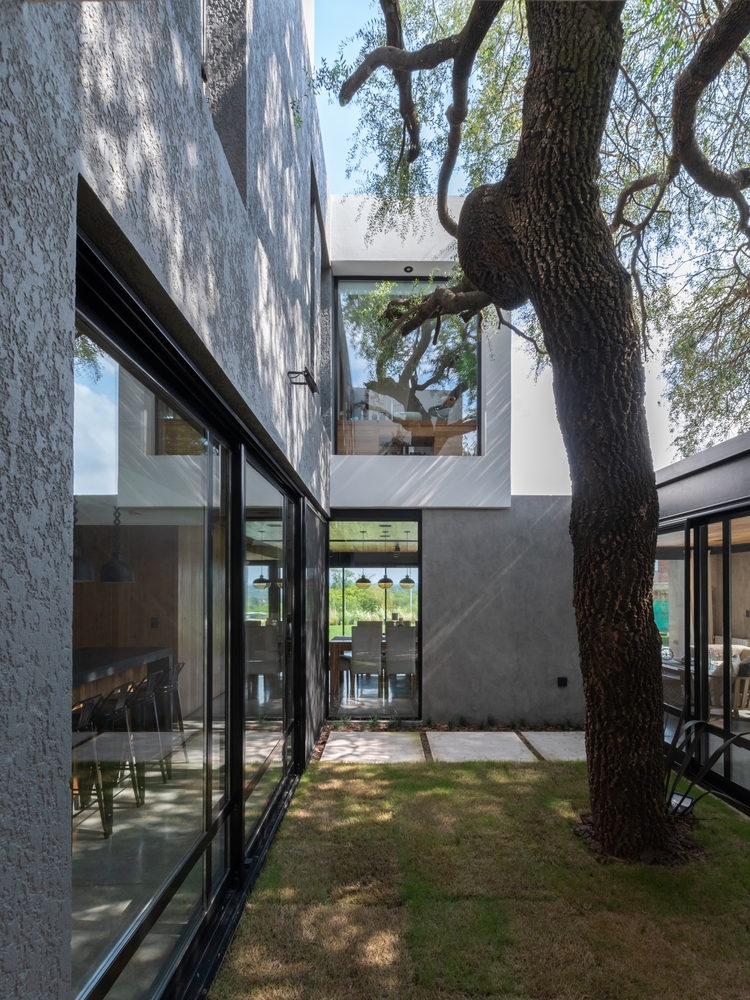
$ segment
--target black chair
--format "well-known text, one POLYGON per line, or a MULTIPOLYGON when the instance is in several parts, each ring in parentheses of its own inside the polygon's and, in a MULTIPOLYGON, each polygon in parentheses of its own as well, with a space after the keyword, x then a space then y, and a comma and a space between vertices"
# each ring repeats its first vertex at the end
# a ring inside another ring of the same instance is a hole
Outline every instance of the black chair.
MULTIPOLYGON (((182 737, 182 745, 185 761, 189 762, 187 751, 183 716, 179 688, 179 676, 185 665, 184 661, 170 665, 167 670, 160 672, 160 682, 155 689, 155 693, 160 699, 166 708, 166 712, 162 711, 161 717, 166 729, 172 732, 176 720, 182 737)), ((171 773, 171 767, 169 763, 167 768, 171 773)))
POLYGON ((134 690, 133 682, 127 682, 112 689, 95 712, 93 720, 100 733, 100 739, 106 740, 105 748, 106 758, 101 761, 102 768, 105 811, 110 831, 112 831, 114 786, 119 783, 121 773, 128 767, 137 806, 142 804, 132 738, 132 730, 128 702, 134 690), (115 741, 110 737, 116 735, 120 738, 115 741))
POLYGON ((156 750, 163 782, 167 782, 167 774, 155 693, 162 680, 162 671, 155 671, 142 679, 134 688, 127 701, 134 736, 133 741, 141 802, 145 801, 145 779, 146 761, 154 756, 150 751, 152 741, 139 738, 139 734, 156 733, 156 750))
POLYGON ((104 795, 102 777, 95 744, 96 729, 94 720, 102 701, 102 695, 97 694, 72 706, 73 758, 71 780, 71 788, 74 798, 78 798, 80 812, 87 809, 91 801, 91 790, 93 785, 105 838, 110 836, 112 831, 108 823, 104 805, 104 795), (76 754, 77 748, 87 744, 87 752, 76 754))

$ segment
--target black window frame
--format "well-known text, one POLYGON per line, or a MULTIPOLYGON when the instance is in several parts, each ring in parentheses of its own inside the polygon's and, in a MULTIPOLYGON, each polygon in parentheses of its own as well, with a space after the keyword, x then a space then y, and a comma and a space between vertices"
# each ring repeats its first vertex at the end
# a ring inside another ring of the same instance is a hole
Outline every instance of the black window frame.
MULTIPOLYGON (((252 886, 305 765, 303 717, 298 708, 305 686, 304 639, 297 625, 302 604, 299 581, 304 569, 300 522, 307 503, 327 522, 328 518, 314 496, 304 490, 269 452, 109 263, 88 236, 78 230, 76 253, 76 321, 91 331, 95 339, 151 389, 171 399, 208 429, 209 481, 214 441, 228 449, 229 488, 227 700, 226 799, 212 811, 210 774, 206 777, 203 833, 110 953, 76 1000, 103 1000, 188 875, 224 828, 228 837, 227 864, 220 888, 207 898, 201 922, 183 944, 172 970, 167 962, 168 978, 159 996, 165 1000, 198 996, 217 969, 252 886), (251 465, 285 495, 291 518, 294 573, 288 597, 293 624, 288 663, 292 676, 294 717, 291 722, 293 765, 279 782, 248 840, 244 837, 244 629, 237 624, 244 620, 245 464, 251 465)), ((206 669, 207 684, 211 685, 211 671, 206 669)))

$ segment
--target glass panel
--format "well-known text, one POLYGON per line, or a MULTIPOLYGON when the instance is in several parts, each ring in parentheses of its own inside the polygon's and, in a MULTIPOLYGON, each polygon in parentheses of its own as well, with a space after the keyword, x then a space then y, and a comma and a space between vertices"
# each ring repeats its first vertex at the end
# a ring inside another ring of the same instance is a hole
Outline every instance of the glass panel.
POLYGON ((74 995, 82 988, 127 928, 154 896, 205 827, 205 770, 204 705, 206 681, 206 546, 208 458, 206 430, 172 401, 161 397, 84 335, 78 336, 75 390, 75 482, 72 757, 73 969, 74 995), (158 431, 158 420, 169 424, 170 431, 158 431))
POLYGON ((201 902, 205 860, 204 856, 187 877, 163 912, 107 995, 107 1000, 146 1000, 159 995, 189 943, 190 938, 203 914, 201 902))
POLYGON ((735 745, 730 748, 731 760, 731 780, 742 786, 744 788, 750 790, 750 750, 744 747, 735 745))
POLYGON ((421 281, 338 281, 339 409, 337 448, 338 454, 401 455, 479 455, 478 424, 479 325, 475 319, 466 323, 457 316, 443 316, 437 329, 435 319, 426 321, 406 336, 391 330, 393 321, 409 309, 413 299, 436 287, 421 281))
POLYGON ((287 681, 286 654, 287 636, 285 598, 287 537, 287 505, 284 495, 249 464, 246 469, 246 545, 245 662, 246 717, 245 730, 245 836, 251 834, 270 796, 284 772, 283 740, 287 681))
POLYGON ((734 518, 731 523, 731 664, 731 731, 736 732, 750 732, 750 517, 734 518))
POLYGON ((327 536, 325 523, 310 506, 306 506, 305 513, 306 528, 305 533, 306 556, 305 563, 305 618, 306 696, 305 759, 312 752, 319 733, 327 718, 326 687, 327 657, 327 629, 328 611, 325 598, 326 594, 327 536))
POLYGON ((399 716, 413 718, 418 714, 419 524, 415 521, 382 522, 376 521, 332 521, 329 526, 330 552, 329 605, 329 624, 330 714, 345 717, 399 716))
POLYGON ((215 810, 220 807, 226 796, 226 706, 228 618, 228 484, 229 454, 223 446, 215 445, 213 449, 212 520, 212 689, 212 805, 215 810))
POLYGON ((662 640, 662 678, 665 704, 681 710, 685 700, 685 643, 684 639, 685 623, 684 589, 685 575, 684 550, 684 532, 680 530, 658 535, 653 589, 654 615, 662 640))
POLYGON ((721 522, 715 522, 707 526, 706 580, 706 630, 704 638, 704 649, 706 657, 707 687, 706 718, 714 725, 720 728, 724 727, 724 693, 723 676, 724 672, 723 625, 723 557, 722 550, 723 526, 721 522))

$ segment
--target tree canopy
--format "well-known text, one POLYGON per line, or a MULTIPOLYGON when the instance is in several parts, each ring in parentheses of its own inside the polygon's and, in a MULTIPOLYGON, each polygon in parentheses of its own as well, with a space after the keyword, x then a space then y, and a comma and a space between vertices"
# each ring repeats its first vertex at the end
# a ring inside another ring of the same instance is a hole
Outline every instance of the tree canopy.
MULTIPOLYGON (((748 207, 743 191, 750 179, 746 165, 750 148, 750 52, 744 44, 744 20, 729 23, 724 0, 631 0, 622 12, 624 38, 619 70, 600 148, 599 190, 603 212, 613 231, 619 257, 632 278, 644 350, 657 343, 663 352, 669 402, 679 450, 686 455, 750 426, 750 273, 748 207), (701 66, 690 72, 702 44, 701 66), (705 46, 720 28, 712 53, 705 46)), ((371 226, 418 226, 417 197, 439 193, 441 218, 455 236, 444 199, 454 167, 465 191, 501 180, 519 145, 529 52, 526 6, 520 0, 473 4, 468 0, 382 2, 382 10, 357 33, 361 51, 352 66, 343 59, 321 69, 318 83, 359 105, 360 117, 349 155, 349 169, 357 176, 359 192, 378 196, 371 226), (408 70, 399 70, 395 49, 401 49, 408 70), (460 49, 463 56, 455 61, 449 54, 460 49)), ((532 309, 524 305, 515 323, 532 341, 528 346, 538 363, 546 363, 546 349, 532 309)))

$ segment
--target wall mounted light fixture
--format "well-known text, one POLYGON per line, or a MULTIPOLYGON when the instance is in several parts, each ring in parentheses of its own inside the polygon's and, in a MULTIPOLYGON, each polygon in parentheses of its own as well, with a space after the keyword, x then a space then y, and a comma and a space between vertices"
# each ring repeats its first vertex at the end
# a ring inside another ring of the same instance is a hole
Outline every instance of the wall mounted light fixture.
POLYGON ((306 367, 301 371, 288 371, 287 374, 291 385, 306 385, 314 395, 318 392, 318 385, 312 373, 306 367))

